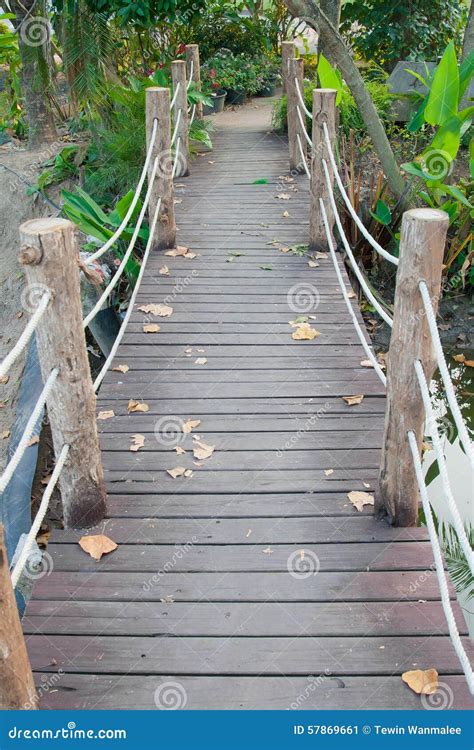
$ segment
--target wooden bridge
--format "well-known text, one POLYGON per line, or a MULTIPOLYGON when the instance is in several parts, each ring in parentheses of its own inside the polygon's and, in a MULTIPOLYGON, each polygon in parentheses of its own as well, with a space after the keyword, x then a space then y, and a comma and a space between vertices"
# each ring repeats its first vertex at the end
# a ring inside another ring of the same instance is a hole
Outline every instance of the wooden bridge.
MULTIPOLYGON (((258 105, 219 119, 212 154, 199 155, 187 173, 187 88, 185 62, 173 63, 174 97, 165 89, 148 90, 148 150, 137 197, 148 169, 148 189, 136 231, 148 206, 151 230, 142 267, 118 340, 93 386, 82 332, 96 309, 83 320, 72 226, 63 220, 23 224, 21 257, 30 284, 44 294, 20 341, 0 367, 2 375, 36 330, 45 387, 38 406, 47 403, 57 463, 31 531, 11 574, 14 588, 21 577, 54 485, 59 478, 66 528, 53 533, 22 622, 23 640, 4 557, 0 556, 0 591, 5 607, 0 636, 10 657, 0 664, 0 706, 57 709, 340 709, 467 708, 472 674, 466 653, 473 652, 453 588, 447 583, 418 457, 426 411, 439 461, 443 461, 423 379, 435 366, 433 351, 444 374, 432 303, 439 291, 446 222, 441 212, 411 212, 403 225, 389 364, 387 379, 376 362, 343 259, 334 252, 331 231, 335 206, 328 169, 335 92, 315 90, 311 164, 306 165, 306 134, 298 102, 303 71, 286 46, 283 70, 289 98, 290 173, 286 139, 271 131, 269 107, 258 105), (401 678, 406 671, 433 669, 440 675, 431 694, 417 695, 401 678), (175 149, 172 175, 160 174, 159 158, 175 149), (416 527, 420 491, 428 529, 416 527), (395 525, 374 516, 374 499, 379 509, 384 506, 395 525), (174 242, 174 211, 179 234, 174 242), (175 105, 173 137, 170 112, 175 105)), ((27 425, 18 449, 0 479, 0 490, 6 486, 33 434, 27 425)), ((200 68, 195 46, 190 45, 188 66, 191 78, 200 68)), ((127 254, 103 295, 110 293, 125 266, 127 254)), ((456 418, 454 390, 444 382, 456 418)), ((113 236, 93 257, 98 257, 115 242, 113 236)), ((459 424, 463 446, 470 445, 459 424)))
MULTIPOLYGON (((113 365, 128 365, 126 374, 111 369, 104 380, 97 403, 98 412, 113 410, 114 417, 99 422, 108 497, 107 518, 88 534, 106 534, 119 548, 95 562, 77 544, 84 532, 55 531, 48 548, 54 570, 36 583, 23 623, 29 655, 38 685, 60 672, 62 677, 40 699, 43 708, 155 708, 182 702, 189 709, 229 708, 419 708, 421 699, 400 680, 403 671, 435 667, 455 698, 455 707, 467 705, 468 691, 444 623, 430 543, 423 528, 394 528, 374 518, 370 504, 358 511, 347 497, 350 491, 376 491, 385 406, 384 390, 373 369, 360 365, 366 356, 357 338, 329 257, 317 257, 317 267, 308 268, 308 258, 284 249, 308 243, 308 190, 305 176, 288 177, 286 143, 275 133, 253 127, 250 122, 217 129, 213 154, 199 157, 190 176, 176 186, 178 241, 196 256, 170 257, 158 252, 150 256, 133 315, 113 365), (151 303, 172 306, 171 316, 157 319, 162 330, 155 335, 142 332, 151 317, 138 308, 151 303), (321 334, 311 340, 294 340, 291 322, 302 317, 321 334), (200 444, 215 447, 211 457, 199 460, 192 452, 200 444), (149 411, 127 413, 130 399, 147 404, 149 411), (143 449, 129 451, 134 433, 145 436, 143 449), (173 479, 166 470, 184 466, 191 474, 173 479), (363 394, 361 403, 349 406, 342 397, 363 394), (182 434, 183 422, 198 421, 191 433, 182 434)), ((354 294, 353 309, 363 325, 354 294)))

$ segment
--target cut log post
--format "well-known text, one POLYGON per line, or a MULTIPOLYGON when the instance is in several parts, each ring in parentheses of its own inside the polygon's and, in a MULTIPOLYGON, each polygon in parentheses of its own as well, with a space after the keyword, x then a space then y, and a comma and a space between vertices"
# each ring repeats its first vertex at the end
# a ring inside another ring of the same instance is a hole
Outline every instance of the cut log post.
POLYGON ((304 64, 302 59, 293 58, 289 60, 289 74, 287 82, 287 113, 289 152, 290 172, 302 172, 304 169, 303 161, 306 157, 307 151, 307 145, 300 119, 298 115, 298 107, 304 123, 306 116, 303 109, 300 104, 297 88, 303 93, 304 64), (301 149, 298 143, 298 138, 300 139, 301 149))
POLYGON ((174 143, 175 150, 180 140, 178 165, 176 172, 176 176, 181 177, 189 174, 189 146, 187 96, 187 88, 186 65, 185 61, 173 61, 171 65, 172 80, 173 86, 173 96, 176 96, 175 104, 173 114, 174 129, 176 127, 176 139, 174 143))
POLYGON ((403 214, 400 247, 400 259, 397 272, 393 322, 388 359, 387 376, 387 402, 385 418, 385 431, 379 480, 379 490, 376 494, 375 509, 378 515, 386 515, 394 526, 415 526, 418 520, 419 493, 407 433, 413 429, 420 451, 423 437, 425 414, 414 364, 417 359, 421 361, 427 381, 431 380, 436 362, 419 286, 420 279, 425 281, 436 313, 440 292, 444 250, 449 219, 444 211, 428 209, 411 209, 403 214))
POLYGON ((94 526, 104 517, 106 509, 106 495, 96 422, 96 398, 93 388, 82 321, 82 308, 80 294, 79 248, 76 240, 75 227, 70 221, 58 218, 33 219, 20 226, 21 245, 20 260, 25 269, 29 299, 33 300, 45 290, 51 290, 53 298, 36 331, 38 352, 43 380, 47 379, 53 369, 58 367, 59 373, 47 401, 47 409, 51 427, 55 455, 57 459, 65 443, 70 446, 69 455, 59 479, 65 526, 73 529, 94 526))
POLYGON ((26 649, 14 592, 12 588, 7 555, 4 540, 3 525, 0 523, 0 608, 1 612, 0 623, 0 710, 31 710, 37 708, 36 692, 31 669, 26 649))
POLYGON ((324 203, 331 233, 334 225, 334 218, 329 199, 329 192, 324 171, 322 165, 322 158, 327 162, 332 185, 334 180, 330 164, 323 126, 324 122, 328 127, 329 137, 333 152, 335 153, 336 135, 336 90, 330 89, 314 89, 312 112, 313 116, 312 127, 311 181, 310 188, 310 204, 309 245, 311 250, 327 250, 327 238, 319 201, 321 197, 324 203))
POLYGON ((296 57, 296 46, 294 42, 290 41, 283 41, 282 44, 282 81, 283 93, 287 93, 287 82, 289 75, 289 61, 296 57))
POLYGON ((152 137, 154 121, 157 120, 157 132, 148 169, 149 180, 153 171, 155 159, 158 158, 158 168, 151 193, 148 212, 149 211, 150 223, 155 212, 158 201, 161 196, 161 203, 153 250, 173 248, 176 240, 176 228, 174 204, 173 171, 174 156, 171 147, 170 100, 169 88, 151 87, 146 89, 146 122, 147 144, 147 150, 152 137))
MULTIPOLYGON (((199 46, 196 44, 186 45, 186 55, 187 77, 187 81, 192 80, 199 91, 201 90, 200 63, 199 46)), ((196 104, 196 119, 203 119, 203 105, 201 101, 196 104)))

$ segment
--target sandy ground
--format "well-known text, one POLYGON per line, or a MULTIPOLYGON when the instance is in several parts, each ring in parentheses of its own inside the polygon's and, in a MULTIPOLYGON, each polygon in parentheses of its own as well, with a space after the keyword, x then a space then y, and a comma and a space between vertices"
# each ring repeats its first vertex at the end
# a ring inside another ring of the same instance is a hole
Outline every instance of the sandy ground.
MULTIPOLYGON (((19 246, 19 226, 28 219, 39 216, 51 215, 56 212, 39 197, 30 197, 26 195, 26 186, 20 177, 30 183, 34 183, 41 169, 40 165, 64 145, 59 142, 39 151, 28 151, 17 147, 10 143, 0 148, 0 339, 0 361, 8 353, 22 332, 28 319, 28 299, 26 293, 22 293, 24 286, 24 274, 18 262, 19 246), (14 170, 19 176, 11 173, 8 169, 14 170)), ((14 421, 19 387, 24 365, 24 356, 20 356, 9 372, 8 382, 0 384, 0 467, 4 467, 9 439, 8 433, 14 421)))

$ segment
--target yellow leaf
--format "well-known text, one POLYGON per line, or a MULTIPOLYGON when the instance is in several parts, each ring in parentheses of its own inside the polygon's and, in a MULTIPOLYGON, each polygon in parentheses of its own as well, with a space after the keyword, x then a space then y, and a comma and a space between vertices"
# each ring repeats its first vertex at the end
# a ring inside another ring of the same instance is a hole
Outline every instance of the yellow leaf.
POLYGON ((414 670, 408 671, 402 674, 402 679, 415 693, 420 694, 431 695, 436 693, 438 688, 438 673, 436 669, 432 668, 425 670, 414 670))
POLYGON ((170 316, 173 312, 173 307, 163 304, 159 304, 149 303, 138 307, 139 310, 144 312, 150 314, 161 317, 166 317, 170 316))
POLYGON ((103 410, 105 411, 100 411, 96 418, 99 420, 106 420, 111 418, 115 416, 115 414, 113 410, 103 410))
POLYGON ((140 434, 132 434, 131 437, 133 442, 132 443, 129 450, 133 452, 137 452, 140 449, 144 447, 145 440, 145 436, 140 434))
POLYGON ((208 445, 196 439, 193 446, 193 451, 194 457, 199 460, 203 460, 209 458, 213 453, 215 449, 215 446, 208 445))
POLYGON ((103 555, 111 552, 118 548, 118 545, 108 537, 102 534, 96 535, 84 536, 79 540, 79 544, 83 550, 89 554, 94 560, 100 560, 103 555))
POLYGON ((117 371, 123 373, 124 373, 128 372, 130 368, 129 367, 127 364, 120 364, 113 368, 112 367, 113 371, 117 371))
POLYGON ((465 360, 464 363, 465 366, 470 367, 474 367, 474 360, 465 360))
POLYGON ((343 396, 342 399, 350 406, 357 405, 361 403, 363 401, 364 397, 363 395, 352 395, 350 396, 343 396))
POLYGON ((316 337, 320 335, 320 332, 313 328, 310 324, 306 323, 301 323, 292 334, 292 339, 297 340, 312 340, 316 337))
POLYGON ((454 355, 453 358, 456 362, 463 363, 464 363, 466 359, 464 354, 457 354, 459 355, 454 355))
POLYGON ((185 467, 179 466, 172 469, 168 469, 167 472, 173 479, 184 475, 186 471, 185 467))
POLYGON ((0 434, 0 438, 3 439, 7 439, 10 435, 10 430, 6 430, 1 433, 0 434))
POLYGON ((143 332, 148 333, 156 333, 160 331, 161 329, 159 325, 157 324, 151 323, 153 324, 147 324, 143 326, 143 332))
POLYGON ((374 505, 374 496, 366 492, 360 491, 352 491, 347 494, 349 499, 354 506, 358 511, 362 511, 363 507, 366 505, 374 505))
POLYGON ((201 420, 189 420, 185 422, 184 422, 182 426, 182 429, 183 433, 191 433, 193 429, 197 427, 201 424, 201 420))
POLYGON ((128 403, 128 413, 135 412, 149 412, 149 405, 143 402, 138 401, 131 398, 128 403))

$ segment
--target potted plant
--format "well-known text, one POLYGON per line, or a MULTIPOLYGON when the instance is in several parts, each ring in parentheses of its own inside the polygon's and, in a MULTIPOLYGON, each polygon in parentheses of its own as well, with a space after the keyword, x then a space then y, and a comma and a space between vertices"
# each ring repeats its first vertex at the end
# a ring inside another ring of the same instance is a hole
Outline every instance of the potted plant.
POLYGON ((211 100, 211 104, 204 104, 203 111, 204 116, 218 113, 223 111, 227 92, 221 83, 221 77, 222 69, 208 64, 201 67, 201 78, 204 91, 207 97, 211 100))
POLYGON ((275 96, 277 83, 279 66, 275 61, 268 57, 264 56, 254 61, 254 63, 256 70, 256 76, 258 84, 258 88, 256 92, 256 96, 263 97, 268 97, 275 96))

